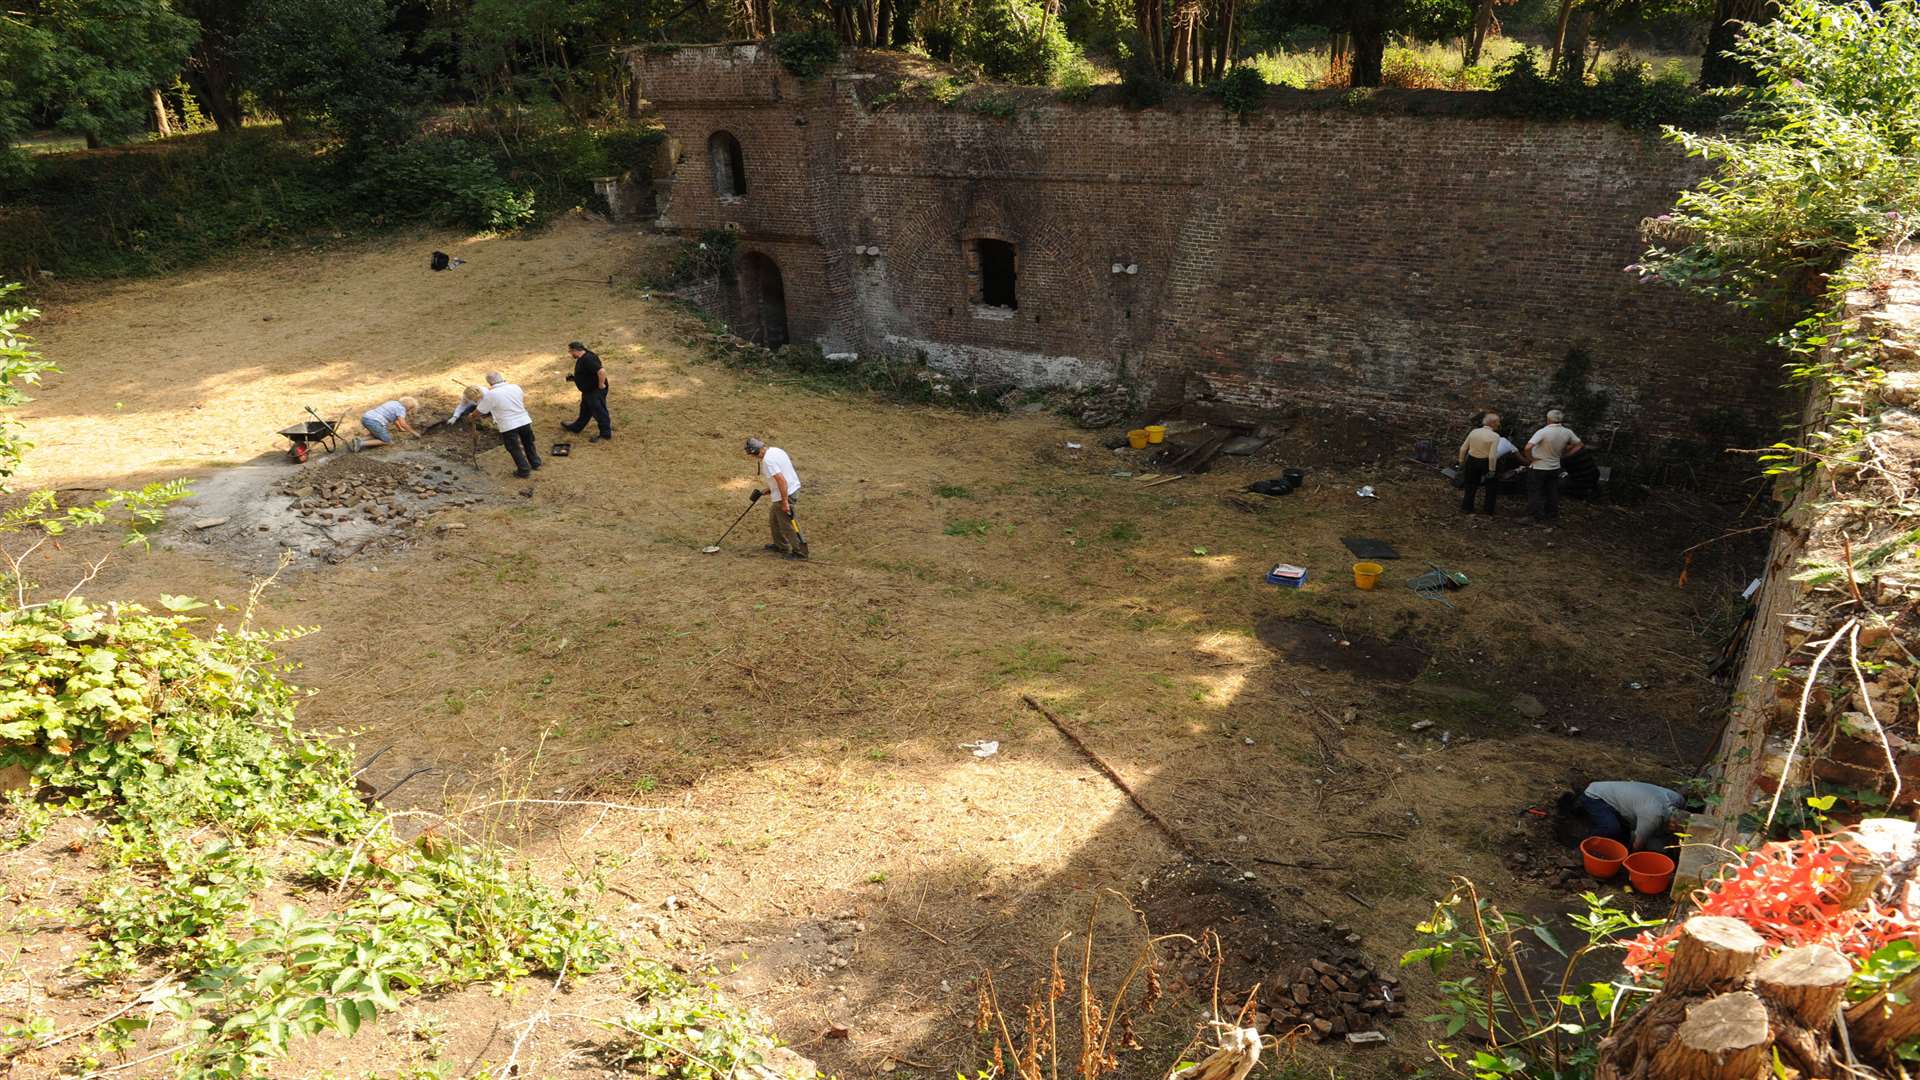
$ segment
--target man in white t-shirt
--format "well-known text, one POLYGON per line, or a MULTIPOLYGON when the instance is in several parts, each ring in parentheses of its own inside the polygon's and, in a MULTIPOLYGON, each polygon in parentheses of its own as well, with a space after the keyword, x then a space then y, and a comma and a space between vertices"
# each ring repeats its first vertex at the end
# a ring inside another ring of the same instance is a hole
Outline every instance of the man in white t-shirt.
POLYGON ((473 411, 489 417, 499 431, 503 442, 516 465, 516 477, 525 478, 543 465, 536 449, 530 415, 525 406, 522 388, 507 381, 500 372, 491 372, 486 376, 489 387, 481 396, 473 411))
POLYGON ((1560 409, 1550 409, 1547 414, 1548 424, 1536 431, 1526 444, 1522 455, 1530 465, 1527 478, 1529 509, 1536 523, 1547 524, 1557 520, 1562 457, 1579 450, 1583 445, 1578 436, 1563 424, 1564 414, 1560 409))
POLYGON ((763 497, 770 497, 770 522, 772 541, 766 548, 792 559, 806 559, 808 554, 808 546, 794 519, 794 508, 801 482, 788 454, 782 449, 769 446, 756 436, 745 441, 745 453, 760 460, 760 475, 766 482, 765 492, 756 487, 749 502, 756 502, 763 497))

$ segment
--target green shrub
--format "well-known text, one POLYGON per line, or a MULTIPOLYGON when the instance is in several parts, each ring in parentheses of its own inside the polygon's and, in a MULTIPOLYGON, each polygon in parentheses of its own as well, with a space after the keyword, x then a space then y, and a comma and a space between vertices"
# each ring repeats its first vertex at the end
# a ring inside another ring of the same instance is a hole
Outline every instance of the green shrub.
POLYGON ((624 127, 597 132, 597 137, 608 165, 608 173, 614 175, 632 173, 643 177, 650 174, 659 147, 665 140, 665 132, 658 127, 640 128, 624 127))
POLYGON ((770 44, 775 56, 786 70, 798 78, 807 79, 820 75, 838 62, 841 54, 841 42, 830 30, 818 28, 777 34, 771 40, 770 44))
POLYGON ((1241 65, 1233 68, 1224 76, 1210 85, 1207 90, 1219 97, 1227 111, 1243 118, 1263 106, 1269 85, 1259 68, 1249 65, 1241 65))
POLYGON ((676 251, 665 269, 647 280, 644 284, 653 289, 671 290, 714 278, 731 278, 735 272, 738 238, 735 232, 725 229, 706 229, 697 240, 686 241, 676 251))
POLYGON ((1491 80, 1496 99, 1513 115, 1552 120, 1611 120, 1635 129, 1654 130, 1669 124, 1689 128, 1708 127, 1727 113, 1726 99, 1706 93, 1693 84, 1683 71, 1675 70, 1656 76, 1649 64, 1622 63, 1604 67, 1594 81, 1571 78, 1549 78, 1541 72, 1538 54, 1529 48, 1506 59, 1496 66, 1491 80))
POLYGON ((1049 85, 1084 58, 1078 46, 1068 38, 1063 20, 1049 17, 1040 0, 978 0, 958 27, 954 50, 954 61, 977 66, 988 79, 1034 85, 1049 85), (1044 38, 1036 31, 1044 22, 1047 28, 1044 38))
POLYGON ((532 219, 535 201, 532 191, 516 188, 503 177, 485 147, 460 137, 436 137, 417 140, 399 147, 378 149, 368 154, 352 187, 357 198, 377 215, 403 219, 424 217, 476 229, 504 230, 518 227, 532 219))
POLYGON ((1121 66, 1121 97, 1126 106, 1133 109, 1144 109, 1159 105, 1168 94, 1168 82, 1161 73, 1144 50, 1135 49, 1132 54, 1121 66))

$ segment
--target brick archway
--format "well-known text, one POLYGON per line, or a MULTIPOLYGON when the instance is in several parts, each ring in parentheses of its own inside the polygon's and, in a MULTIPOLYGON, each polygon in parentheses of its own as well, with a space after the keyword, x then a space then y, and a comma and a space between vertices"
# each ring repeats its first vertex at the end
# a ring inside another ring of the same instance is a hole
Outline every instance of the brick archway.
POLYGON ((783 273, 776 261, 764 252, 750 251, 740 257, 738 277, 740 296, 740 329, 747 338, 769 348, 777 348, 789 342, 788 314, 783 273))

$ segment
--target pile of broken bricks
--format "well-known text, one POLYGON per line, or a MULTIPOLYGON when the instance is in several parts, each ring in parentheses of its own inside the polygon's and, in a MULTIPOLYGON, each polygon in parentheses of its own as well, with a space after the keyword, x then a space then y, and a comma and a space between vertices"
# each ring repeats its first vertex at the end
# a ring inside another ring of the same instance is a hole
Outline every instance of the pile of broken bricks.
POLYGON ((431 465, 410 475, 398 467, 393 471, 360 471, 337 477, 297 477, 280 484, 279 491, 294 498, 292 507, 305 521, 322 526, 344 523, 360 517, 375 524, 412 525, 424 519, 440 508, 477 504, 481 497, 462 492, 452 472, 443 466, 431 465))
POLYGON ((1320 1042, 1343 1039, 1358 1044, 1385 1040, 1378 1027, 1388 1019, 1403 1016, 1406 1010, 1397 975, 1377 971, 1358 959, 1334 963, 1315 958, 1290 971, 1276 972, 1266 992, 1268 1031, 1281 1038, 1297 1032, 1320 1042))

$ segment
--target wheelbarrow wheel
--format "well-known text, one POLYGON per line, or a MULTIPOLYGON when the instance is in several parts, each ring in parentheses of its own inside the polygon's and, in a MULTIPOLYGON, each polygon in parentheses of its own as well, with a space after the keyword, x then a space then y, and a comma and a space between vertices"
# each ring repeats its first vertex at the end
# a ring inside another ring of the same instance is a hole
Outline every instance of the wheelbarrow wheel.
POLYGON ((310 451, 308 445, 304 442, 294 444, 289 452, 293 461, 298 464, 304 464, 308 459, 310 451))

